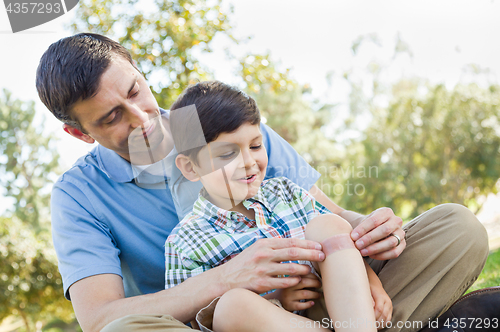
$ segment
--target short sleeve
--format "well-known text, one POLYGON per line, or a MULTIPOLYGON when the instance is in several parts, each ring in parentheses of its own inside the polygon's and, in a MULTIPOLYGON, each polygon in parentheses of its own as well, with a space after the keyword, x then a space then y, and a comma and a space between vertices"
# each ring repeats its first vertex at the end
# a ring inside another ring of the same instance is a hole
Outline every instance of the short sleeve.
POLYGON ((165 259, 166 263, 165 284, 165 289, 173 287, 181 283, 187 279, 202 273, 210 269, 209 265, 198 262, 190 258, 179 249, 175 242, 178 236, 172 234, 167 240, 165 247, 165 259))
POLYGON ((263 134, 265 147, 266 147, 269 158, 266 179, 283 176, 307 190, 310 190, 320 177, 320 173, 310 166, 293 148, 293 147, 268 126, 264 124, 261 124, 261 129, 263 134))
POLYGON ((292 189, 293 194, 294 198, 300 201, 303 209, 307 215, 307 223, 317 216, 325 214, 332 214, 328 209, 318 202, 316 200, 310 193, 288 179, 282 177, 282 181, 284 181, 288 187, 292 189))
POLYGON ((63 279, 64 293, 66 298, 70 299, 68 288, 74 283, 84 278, 95 275, 108 273, 122 276, 119 257, 120 252, 115 243, 108 227, 99 221, 90 201, 77 185, 60 180, 54 186, 51 197, 52 236, 58 259, 58 267, 63 279))

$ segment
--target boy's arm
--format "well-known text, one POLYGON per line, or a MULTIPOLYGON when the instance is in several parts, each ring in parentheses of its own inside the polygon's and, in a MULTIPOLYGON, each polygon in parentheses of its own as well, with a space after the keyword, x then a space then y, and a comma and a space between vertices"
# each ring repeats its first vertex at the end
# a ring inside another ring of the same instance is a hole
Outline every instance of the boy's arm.
POLYGON ((177 245, 179 241, 183 241, 176 236, 170 236, 165 245, 165 261, 166 259, 165 286, 166 289, 171 288, 180 284, 189 278, 193 277, 211 269, 210 265, 190 259, 189 256, 195 256, 190 253, 181 253, 177 245))

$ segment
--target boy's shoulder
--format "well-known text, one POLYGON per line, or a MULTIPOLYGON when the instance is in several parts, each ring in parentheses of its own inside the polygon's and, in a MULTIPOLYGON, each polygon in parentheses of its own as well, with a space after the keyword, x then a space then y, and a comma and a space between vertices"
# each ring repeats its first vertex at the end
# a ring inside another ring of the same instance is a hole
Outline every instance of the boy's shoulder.
POLYGON ((261 185, 263 194, 265 195, 268 200, 273 201, 279 200, 288 201, 294 200, 301 197, 305 191, 305 190, 295 183, 289 179, 282 176, 268 179, 263 181, 261 185))

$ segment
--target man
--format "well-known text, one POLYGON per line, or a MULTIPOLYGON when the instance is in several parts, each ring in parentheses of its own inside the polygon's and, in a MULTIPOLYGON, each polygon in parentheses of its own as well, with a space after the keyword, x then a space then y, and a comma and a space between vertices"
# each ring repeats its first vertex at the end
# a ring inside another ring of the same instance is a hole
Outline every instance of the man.
MULTIPOLYGON (((151 177, 152 181, 139 181, 133 176, 145 168, 139 164, 162 164, 175 152, 168 130, 168 113, 159 108, 144 78, 135 67, 129 53, 119 44, 103 36, 87 33, 65 38, 51 45, 42 57, 37 72, 37 88, 41 99, 50 111, 64 123, 63 128, 69 135, 88 143, 96 141, 100 144, 60 177, 52 192, 52 210, 53 236, 66 296, 72 303, 78 320, 84 331, 96 331, 155 330, 182 331, 190 329, 183 324, 193 319, 196 312, 230 289, 245 288, 261 293, 274 289, 294 286, 300 282, 300 276, 309 273, 309 267, 295 264, 281 264, 282 261, 301 260, 321 261, 324 257, 319 244, 309 241, 293 241, 289 239, 267 239, 258 241, 229 262, 192 278, 171 289, 163 290, 164 274, 163 246, 166 238, 185 211, 193 192, 200 189, 187 187, 182 180, 176 188, 175 169, 151 177), (277 278, 277 274, 296 277, 277 278)), ((416 331, 448 308, 477 278, 485 262, 488 250, 485 230, 472 213, 462 206, 453 204, 441 205, 423 214, 402 228, 402 221, 389 208, 381 208, 366 216, 345 210, 335 204, 313 184, 319 177, 289 145, 268 127, 261 126, 269 158, 268 177, 286 176, 306 189, 322 204, 351 223, 354 229, 351 236, 380 279, 393 302, 394 310, 392 323, 394 330, 416 331), (307 177, 302 177, 293 171, 306 168, 307 177)))

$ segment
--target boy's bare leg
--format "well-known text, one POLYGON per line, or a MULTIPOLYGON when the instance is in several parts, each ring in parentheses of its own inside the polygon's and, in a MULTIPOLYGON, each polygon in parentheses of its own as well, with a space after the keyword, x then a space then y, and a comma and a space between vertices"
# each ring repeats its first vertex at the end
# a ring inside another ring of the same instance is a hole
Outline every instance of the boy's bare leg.
MULTIPOLYGON (((307 225, 306 234, 306 239, 323 243, 330 243, 333 249, 329 254, 326 252, 326 257, 324 261, 317 264, 322 277, 323 289, 326 305, 330 317, 335 324, 335 332, 350 331, 376 331, 374 311, 367 274, 362 256, 352 243, 349 235, 352 229, 349 223, 337 215, 322 215, 315 218, 307 225), (347 245, 342 245, 344 240, 347 245), (339 249, 335 250, 336 245, 339 249)), ((324 244, 324 252, 328 250, 324 244)))
POLYGON ((246 289, 234 289, 225 293, 218 302, 214 312, 213 323, 213 330, 217 332, 255 332, 268 331, 279 332, 302 331, 331 331, 321 326, 321 322, 315 322, 307 318, 292 313, 278 307, 259 295, 246 289))

